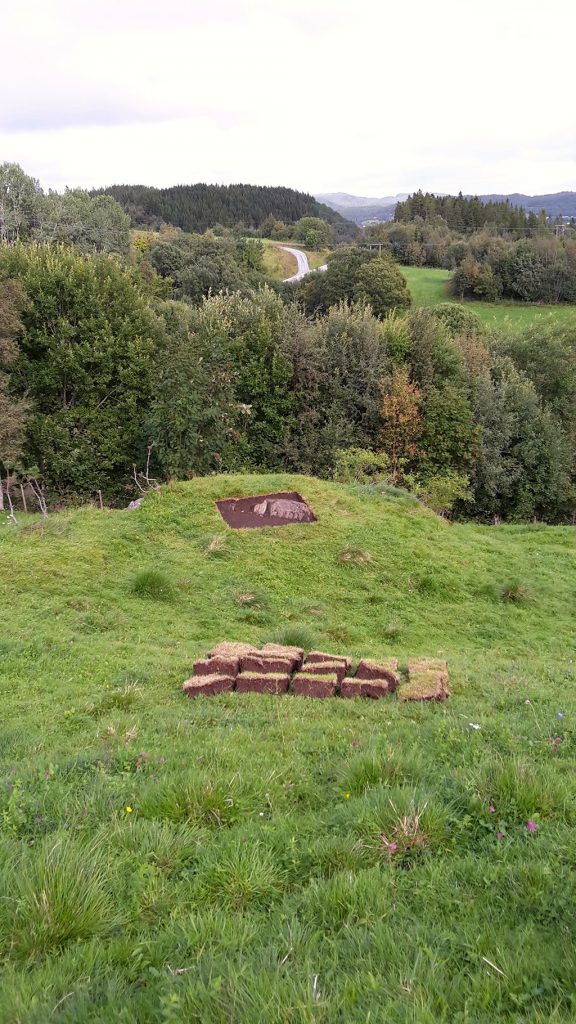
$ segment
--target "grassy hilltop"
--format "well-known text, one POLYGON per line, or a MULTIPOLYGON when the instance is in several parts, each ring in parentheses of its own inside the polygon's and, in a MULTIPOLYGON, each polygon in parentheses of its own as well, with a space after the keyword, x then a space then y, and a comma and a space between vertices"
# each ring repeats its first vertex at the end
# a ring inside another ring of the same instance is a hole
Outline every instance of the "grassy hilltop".
POLYGON ((576 810, 574 719, 576 569, 573 530, 567 527, 450 525, 405 496, 280 475, 212 477, 164 487, 134 512, 82 510, 52 516, 44 526, 32 520, 0 532, 2 628, 0 763, 0 1022, 201 1022, 205 1024, 323 1024, 574 1021, 576 1006, 575 902, 576 810), (402 705, 393 698, 375 702, 232 695, 188 701, 179 690, 195 659, 221 638, 262 642, 276 637, 353 655, 448 656, 454 696, 444 705, 402 705), (255 531, 229 531, 214 508, 214 498, 296 488, 320 517, 316 524, 255 531))

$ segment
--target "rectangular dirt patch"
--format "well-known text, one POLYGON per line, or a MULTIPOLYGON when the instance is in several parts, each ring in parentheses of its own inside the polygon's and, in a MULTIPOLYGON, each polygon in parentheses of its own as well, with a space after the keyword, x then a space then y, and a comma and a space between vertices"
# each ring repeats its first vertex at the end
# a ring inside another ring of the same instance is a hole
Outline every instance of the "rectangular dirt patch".
POLYGON ((239 658, 228 656, 218 655, 213 657, 204 659, 200 659, 194 662, 193 669, 194 676, 221 675, 234 677, 238 674, 239 668, 239 658))
POLYGON ((344 679, 346 672, 346 668, 343 662, 334 661, 316 662, 309 663, 307 659, 299 672, 303 675, 318 675, 322 676, 335 674, 339 684, 344 679))
POLYGON ((383 679, 388 680, 393 690, 399 685, 400 677, 398 670, 398 659, 391 658, 378 661, 369 659, 362 659, 359 663, 356 671, 355 678, 360 680, 383 679))
POLYGON ((243 672, 237 677, 236 684, 236 688, 237 692, 253 692, 265 694, 277 694, 286 693, 288 689, 290 678, 289 673, 271 673, 263 674, 256 672, 243 672))
POLYGON ((316 522, 317 518, 311 508, 298 492, 288 491, 241 498, 222 499, 215 502, 222 517, 229 526, 234 529, 272 527, 316 522))
POLYGON ((297 673, 293 679, 293 693, 296 695, 318 698, 334 697, 339 682, 335 673, 323 675, 312 675, 301 673, 297 673))
POLYGON ((232 691, 234 688, 235 680, 232 676, 216 675, 206 675, 194 676, 183 684, 183 691, 187 696, 192 697, 203 695, 215 695, 223 692, 232 691))
POLYGON ((376 699, 386 696, 394 691, 397 685, 384 678, 371 678, 369 679, 347 678, 341 683, 340 690, 341 696, 345 698, 362 697, 376 699))
POLYGON ((242 672, 248 672, 271 673, 285 673, 290 674, 295 666, 295 659, 291 657, 286 657, 275 655, 271 653, 258 652, 254 654, 249 654, 242 657, 242 672))

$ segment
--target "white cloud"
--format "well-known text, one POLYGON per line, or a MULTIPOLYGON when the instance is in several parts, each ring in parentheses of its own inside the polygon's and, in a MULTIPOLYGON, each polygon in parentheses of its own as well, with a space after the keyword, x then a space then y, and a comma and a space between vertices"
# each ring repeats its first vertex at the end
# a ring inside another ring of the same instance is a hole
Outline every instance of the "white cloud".
POLYGON ((550 0, 544 9, 536 0, 486 0, 481 7, 466 0, 414 0, 409 7, 361 0, 233 0, 124 0, 116 4, 109 0, 26 0, 3 15, 3 58, 0 79, 0 159, 17 160, 48 187, 135 182, 163 185, 201 180, 285 184, 311 191, 343 190, 376 196, 421 187, 442 191, 552 191, 576 187, 576 142, 569 47, 576 28, 576 12, 569 0, 550 0))

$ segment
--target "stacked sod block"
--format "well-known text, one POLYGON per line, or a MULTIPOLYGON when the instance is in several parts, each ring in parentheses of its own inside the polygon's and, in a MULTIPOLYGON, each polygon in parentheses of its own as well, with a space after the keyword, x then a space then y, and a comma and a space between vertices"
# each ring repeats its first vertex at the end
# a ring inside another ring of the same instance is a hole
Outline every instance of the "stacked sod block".
POLYGON ((354 677, 345 679, 341 685, 340 692, 342 697, 349 698, 358 696, 375 699, 386 696, 394 692, 399 685, 400 677, 398 670, 398 660, 392 658, 379 661, 364 659, 360 661, 354 677))
POLYGON ((398 696, 401 701, 444 701, 449 695, 447 662, 442 659, 418 658, 409 660, 408 667, 408 683, 401 687, 398 692, 398 696))

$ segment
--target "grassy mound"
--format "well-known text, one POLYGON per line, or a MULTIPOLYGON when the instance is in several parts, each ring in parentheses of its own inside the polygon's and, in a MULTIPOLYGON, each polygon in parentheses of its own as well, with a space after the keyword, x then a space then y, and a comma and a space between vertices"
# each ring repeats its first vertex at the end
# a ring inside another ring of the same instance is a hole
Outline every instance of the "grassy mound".
POLYGON ((288 476, 207 478, 162 489, 133 513, 84 509, 0 533, 2 625, 0 756, 0 1021, 44 1022, 189 1021, 205 1024, 399 1022, 573 1021, 575 1015, 574 888, 576 781, 573 747, 576 570, 572 529, 530 526, 484 528, 447 524, 409 499, 288 476), (395 697, 372 702, 237 694, 187 701, 179 690, 195 659, 221 639, 292 642, 360 657, 444 656, 449 662, 453 697, 443 705, 400 704, 395 697), (214 498, 295 488, 309 501, 320 521, 278 529, 230 532, 218 516, 214 498), (352 549, 370 557, 345 558, 352 549))

